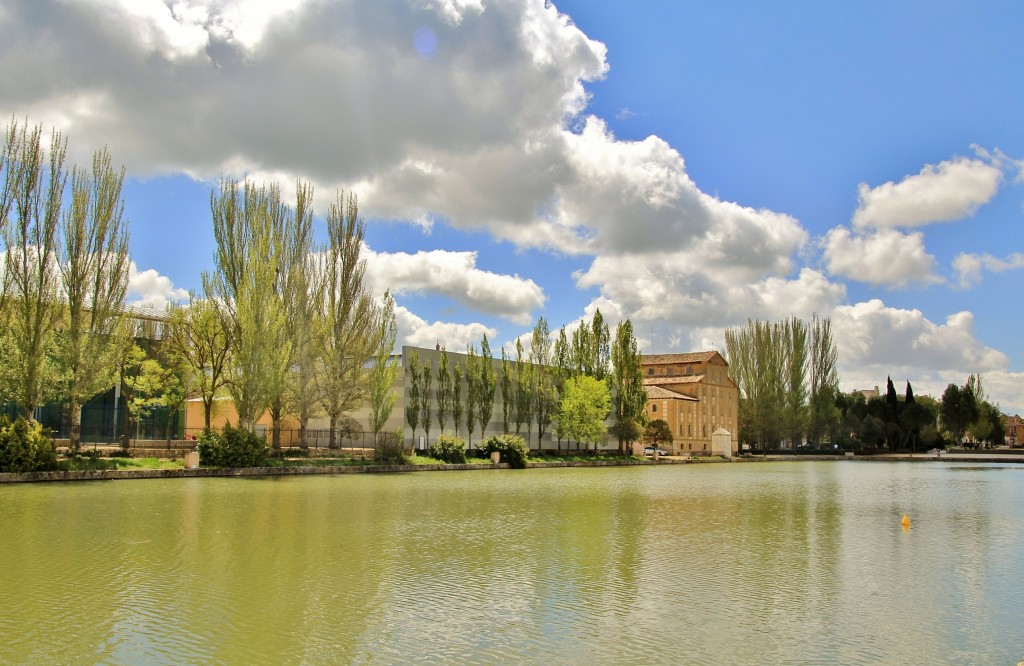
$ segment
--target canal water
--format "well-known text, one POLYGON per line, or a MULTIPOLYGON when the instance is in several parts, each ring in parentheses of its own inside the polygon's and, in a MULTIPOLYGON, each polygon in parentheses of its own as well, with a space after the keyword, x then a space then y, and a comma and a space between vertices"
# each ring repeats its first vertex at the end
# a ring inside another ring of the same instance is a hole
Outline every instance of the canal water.
POLYGON ((1024 655, 1024 466, 842 461, 294 477, 263 479, 184 479, 0 486, 0 663, 262 663, 823 664, 1016 664, 1024 655))

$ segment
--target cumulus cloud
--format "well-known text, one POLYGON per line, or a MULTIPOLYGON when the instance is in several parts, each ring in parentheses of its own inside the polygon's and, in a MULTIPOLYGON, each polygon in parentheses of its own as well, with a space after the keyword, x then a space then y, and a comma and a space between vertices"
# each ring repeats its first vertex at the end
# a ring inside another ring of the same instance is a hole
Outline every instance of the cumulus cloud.
POLYGON ((964 289, 970 288, 981 281, 983 270, 997 273, 1015 269, 1024 268, 1024 253, 1013 253, 1005 259, 1000 259, 987 253, 981 254, 974 254, 962 253, 957 255, 953 261, 953 268, 956 273, 958 285, 964 289))
POLYGON ((398 327, 398 344, 430 348, 438 344, 449 350, 463 352, 470 343, 478 346, 484 334, 493 340, 498 333, 495 329, 480 323, 461 324, 442 321, 428 322, 400 305, 396 305, 395 310, 396 323, 398 327))
POLYGON ((367 281, 379 290, 390 288, 394 294, 419 293, 439 294, 453 299, 471 309, 504 317, 519 325, 531 322, 532 311, 543 306, 546 299, 541 288, 532 280, 513 275, 503 275, 476 268, 477 252, 425 251, 414 253, 377 253, 365 247, 363 251, 367 261, 367 281))
POLYGON ((893 287, 904 287, 911 283, 930 284, 941 282, 941 278, 934 274, 936 259, 925 250, 923 235, 919 232, 907 234, 893 229, 884 229, 866 234, 851 233, 849 229, 841 226, 829 231, 821 241, 827 266, 830 273, 875 285, 893 287))
POLYGON ((150 308, 163 311, 170 302, 183 302, 188 300, 190 294, 186 289, 175 288, 170 278, 160 274, 154 269, 139 271, 134 261, 130 265, 127 298, 127 302, 132 305, 150 308))
POLYGON ((995 196, 1003 177, 1003 170, 987 161, 960 157, 945 161, 937 165, 927 165, 917 174, 906 177, 898 183, 888 182, 873 188, 863 183, 859 185, 859 205, 851 220, 855 229, 913 227, 937 222, 957 220, 969 216, 995 196))

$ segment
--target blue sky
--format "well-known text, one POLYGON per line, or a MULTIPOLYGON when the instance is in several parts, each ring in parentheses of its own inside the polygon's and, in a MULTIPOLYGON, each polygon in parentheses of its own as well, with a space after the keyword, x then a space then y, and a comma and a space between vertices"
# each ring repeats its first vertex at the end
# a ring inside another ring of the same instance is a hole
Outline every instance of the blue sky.
POLYGON ((544 316, 555 329, 600 309, 611 321, 630 317, 647 352, 689 351, 722 345, 723 328, 757 318, 831 316, 845 390, 910 380, 918 393, 934 393, 979 371, 991 396, 1010 413, 1024 413, 1024 351, 1021 310, 1024 135, 1018 129, 1024 93, 1021 3, 557 2, 450 0, 307 1, 199 0, 15 0, 0 7, 0 112, 63 129, 71 140, 71 158, 83 164, 103 144, 129 170, 125 193, 135 264, 131 298, 156 305, 200 287, 200 272, 212 269, 211 189, 222 175, 279 182, 286 192, 297 177, 315 183, 321 211, 339 188, 357 192, 366 222, 370 280, 397 293, 403 342, 461 348, 485 333, 506 345, 544 316))

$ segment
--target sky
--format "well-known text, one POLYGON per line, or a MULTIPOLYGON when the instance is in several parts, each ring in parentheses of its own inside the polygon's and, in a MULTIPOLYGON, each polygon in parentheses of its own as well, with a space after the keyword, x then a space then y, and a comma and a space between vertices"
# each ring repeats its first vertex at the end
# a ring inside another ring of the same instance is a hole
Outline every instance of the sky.
POLYGON ((830 317, 844 391, 911 382, 916 394, 940 395, 946 385, 980 372, 988 396, 1008 413, 1024 413, 1023 307, 1024 133, 1018 128, 1024 101, 1024 4, 1016 2, 856 3, 526 0, 5 0, 0 10, 0 115, 60 129, 69 139, 69 161, 84 164, 104 145, 127 170, 124 191, 134 265, 129 300, 156 307, 201 291, 201 273, 214 269, 210 196, 224 176, 276 184, 290 197, 297 178, 314 184, 319 214, 342 192, 355 192, 366 227, 367 276, 375 290, 395 293, 401 343, 461 350, 486 333, 493 347, 513 344, 543 316, 554 331, 600 311, 610 323, 630 318, 644 353, 724 350, 724 329, 754 319, 830 317))

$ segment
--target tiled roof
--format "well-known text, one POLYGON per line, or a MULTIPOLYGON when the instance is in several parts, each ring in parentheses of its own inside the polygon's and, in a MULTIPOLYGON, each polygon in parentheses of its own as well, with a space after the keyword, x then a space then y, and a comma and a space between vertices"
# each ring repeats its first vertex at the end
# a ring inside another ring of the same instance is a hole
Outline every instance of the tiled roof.
POLYGON ((700 383, 706 375, 700 374, 698 375, 652 376, 644 377, 644 382, 645 386, 665 386, 700 383))
POLYGON ((700 399, 682 394, 657 386, 648 386, 647 389, 648 399, 679 399, 688 401, 699 402, 700 399))
POLYGON ((710 351, 695 352, 676 354, 666 354, 642 355, 641 361, 641 365, 650 365, 673 364, 706 362, 717 356, 721 356, 718 351, 712 350, 710 351))

